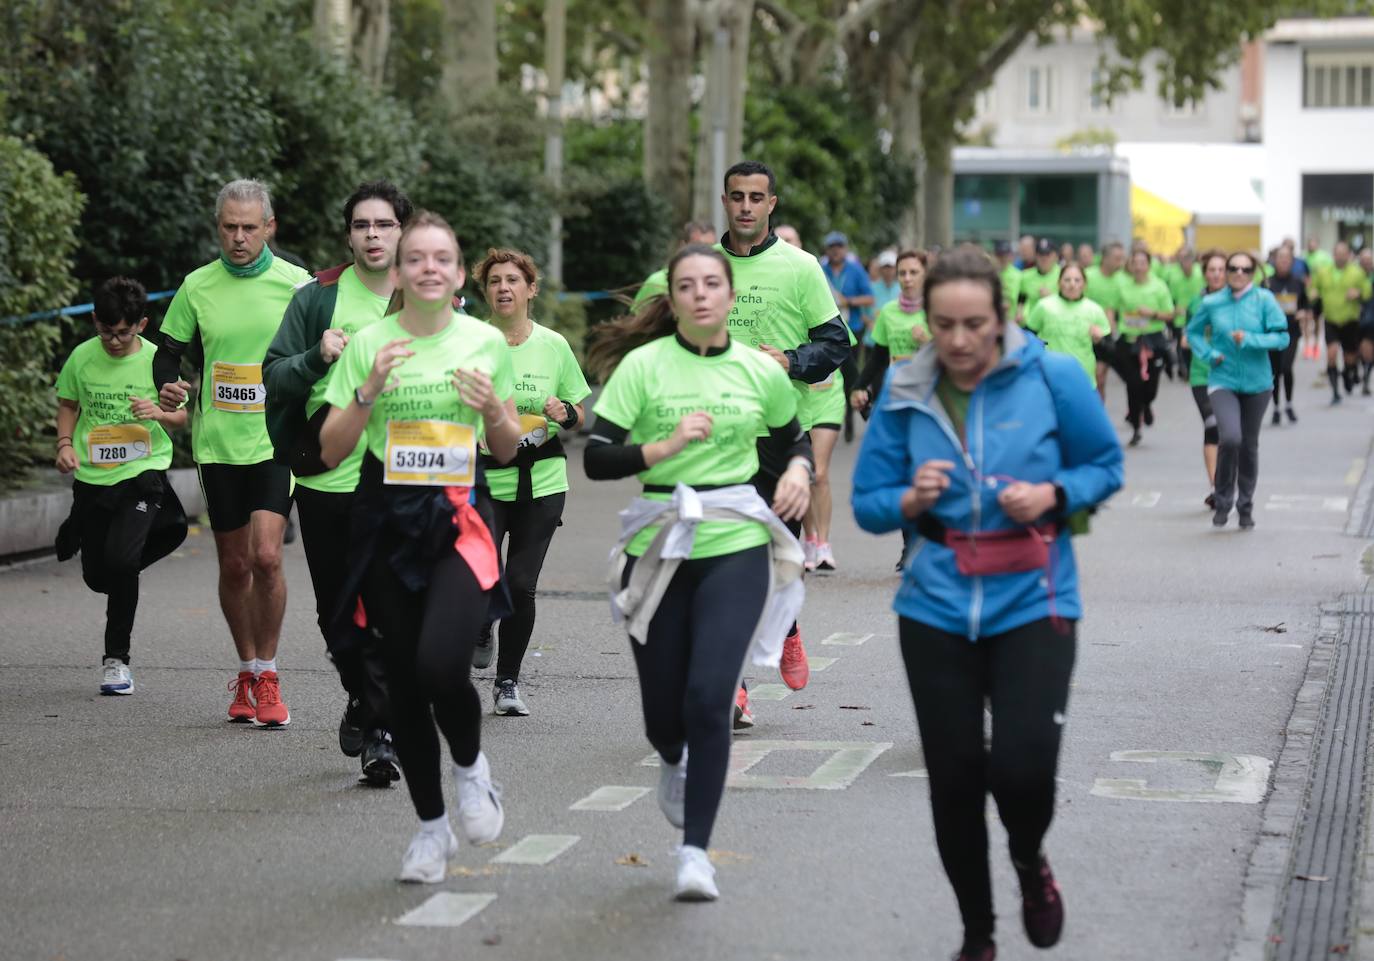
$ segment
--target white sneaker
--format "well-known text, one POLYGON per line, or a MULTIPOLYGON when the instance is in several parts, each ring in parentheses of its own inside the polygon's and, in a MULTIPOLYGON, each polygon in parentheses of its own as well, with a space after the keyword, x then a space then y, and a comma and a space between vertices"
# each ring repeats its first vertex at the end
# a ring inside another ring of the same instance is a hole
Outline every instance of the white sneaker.
POLYGON ((458 816, 464 835, 471 844, 480 844, 492 842, 500 836, 504 822, 504 813, 501 801, 501 787, 491 781, 489 764, 484 753, 479 753, 475 774, 468 777, 455 769, 455 775, 459 804, 458 816))
POLYGON ((436 884, 444 881, 448 871, 448 861, 457 855, 459 848, 458 840, 447 825, 443 834, 420 829, 415 835, 405 853, 398 879, 405 882, 436 884))
POLYGON ((827 542, 822 542, 817 544, 815 551, 815 570, 820 571, 836 571, 837 567, 830 544, 827 542))
POLYGON ((719 896, 719 892, 714 880, 715 871, 710 862, 706 851, 698 847, 683 845, 679 852, 679 862, 676 883, 675 899, 681 901, 715 901, 719 896))
POLYGON ((685 793, 687 770, 687 751, 684 746, 682 757, 677 765, 668 765, 660 760, 660 773, 657 796, 659 806, 670 824, 679 829, 685 826, 685 793))
POLYGON ((102 695, 127 695, 134 693, 134 685, 130 667, 118 658, 105 657, 102 664, 102 681, 100 689, 102 695))
POLYGON ((817 542, 809 537, 805 537, 802 542, 804 558, 804 570, 809 571, 815 571, 817 564, 817 542))

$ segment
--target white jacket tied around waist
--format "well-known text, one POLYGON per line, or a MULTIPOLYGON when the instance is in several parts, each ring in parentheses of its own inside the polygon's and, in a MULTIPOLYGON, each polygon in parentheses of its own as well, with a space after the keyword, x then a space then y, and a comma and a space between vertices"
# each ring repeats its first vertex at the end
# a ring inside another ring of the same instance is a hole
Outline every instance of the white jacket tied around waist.
POLYGON ((751 655, 754 665, 778 666, 785 637, 800 611, 805 596, 802 578, 804 553, 799 542, 752 486, 742 484, 701 492, 679 482, 670 500, 636 498, 621 514, 621 538, 611 552, 608 582, 613 620, 628 620, 628 633, 638 644, 646 641, 650 622, 681 561, 690 557, 698 524, 704 521, 754 521, 766 525, 771 535, 769 594, 751 642, 751 655), (641 557, 637 558, 627 586, 620 588, 629 544, 640 531, 657 524, 663 525, 641 557))

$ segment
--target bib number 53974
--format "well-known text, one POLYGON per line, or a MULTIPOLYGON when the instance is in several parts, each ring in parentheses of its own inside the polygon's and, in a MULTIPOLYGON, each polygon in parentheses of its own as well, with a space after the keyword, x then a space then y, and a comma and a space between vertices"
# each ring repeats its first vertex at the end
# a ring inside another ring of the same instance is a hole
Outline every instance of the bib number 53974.
POLYGON ((469 486, 475 482, 476 448, 476 432, 472 425, 432 420, 415 421, 392 421, 388 423, 384 480, 386 484, 420 486, 469 486))

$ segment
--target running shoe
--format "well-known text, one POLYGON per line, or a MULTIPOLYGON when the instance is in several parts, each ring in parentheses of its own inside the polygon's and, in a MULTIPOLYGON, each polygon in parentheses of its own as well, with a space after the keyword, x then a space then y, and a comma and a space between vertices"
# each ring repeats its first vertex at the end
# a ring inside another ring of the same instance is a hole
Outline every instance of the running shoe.
POLYGON ((682 829, 685 824, 685 794, 687 771, 687 751, 684 746, 682 757, 676 765, 670 765, 660 760, 660 772, 657 796, 659 806, 669 823, 676 828, 682 829))
POLYGON ((754 726, 755 720, 750 707, 747 689, 741 685, 738 690, 734 708, 733 721, 733 729, 737 731, 748 729, 754 726))
POLYGON ((1282 412, 1276 407, 1272 413, 1271 422, 1271 426, 1280 426, 1282 422, 1282 412))
POLYGON ((134 693, 134 685, 130 666, 117 657, 105 657, 102 663, 102 681, 100 689, 102 695, 128 695, 134 693))
POLYGON ((837 570, 837 566, 830 546, 828 542, 819 542, 816 548, 816 571, 832 572, 837 570))
POLYGON ((1037 948, 1050 948, 1060 940, 1064 922, 1064 906, 1061 893, 1045 856, 1041 855, 1036 869, 1023 873, 1017 864, 1017 871, 1021 878, 1023 903, 1022 907, 1023 923, 1029 941, 1037 948))
POLYGON ((399 764, 390 733, 381 729, 374 729, 366 733, 366 746, 362 750, 361 770, 365 782, 374 787, 389 787, 392 782, 401 780, 399 764))
POLYGON ((1366 378, 1363 382, 1361 392, 1362 396, 1371 396, 1371 389, 1369 380, 1366 378))
POLYGON ((817 562, 817 541, 813 538, 807 535, 802 542, 804 558, 804 570, 808 571, 812 571, 816 570, 817 562))
POLYGON ((1205 506, 1210 509, 1215 510, 1216 504, 1215 492, 1210 492, 1205 498, 1204 501, 1205 506))
POLYGON ((779 667, 781 677, 786 686, 793 691, 799 691, 806 687, 809 680, 809 664, 800 633, 799 626, 794 624, 792 630, 785 638, 779 667))
POLYGON ((1138 428, 1133 431, 1131 438, 1128 442, 1128 446, 1133 447, 1139 446, 1143 436, 1138 428))
POLYGON ((977 942, 966 942, 959 952, 953 956, 952 961, 995 961, 996 955, 996 948, 994 943, 990 941, 981 941, 977 942))
POLYGON ((1225 510, 1219 508, 1215 510, 1212 521, 1213 528, 1223 528, 1227 525, 1229 516, 1229 510, 1225 510))
POLYGON ((457 855, 459 848, 458 841, 451 828, 445 823, 443 833, 438 833, 422 829, 416 833, 405 853, 398 879, 403 882, 436 884, 445 881, 448 871, 448 861, 457 855))
POLYGON ((675 893, 675 900, 692 902, 716 900, 720 895, 714 880, 715 870, 706 851, 699 847, 684 845, 680 848, 675 893))
POLYGON ((473 652, 472 665, 474 669, 483 670, 489 668, 493 660, 495 647, 494 633, 488 628, 483 637, 479 638, 473 652))
POLYGON ((1255 523, 1252 512, 1248 511, 1238 512, 1238 523, 1241 530, 1251 530, 1255 528, 1255 523))
POLYGON ((253 682, 253 697, 256 704, 256 716, 253 723, 258 727, 277 728, 289 725, 290 721, 289 711, 281 696, 280 686, 278 674, 273 671, 263 671, 253 682))
POLYGON ((1153 426, 1154 422, 1154 416, 1151 405, 1147 405, 1143 412, 1143 421, 1145 426, 1148 427, 1153 426))
POLYGON ((494 714, 504 716, 527 716, 531 713, 521 698, 516 681, 512 679, 503 679, 496 682, 494 689, 494 714))
POLYGON ((500 836, 504 822, 504 813, 501 801, 501 787, 491 781, 489 763, 484 753, 479 753, 475 771, 471 776, 455 770, 458 797, 459 801, 458 816, 465 837, 471 844, 482 844, 494 841, 500 836))
POLYGON ((228 688, 234 695, 228 710, 228 721, 236 723, 248 723, 254 721, 256 713, 254 704, 250 695, 254 682, 252 671, 242 671, 237 674, 237 678, 229 683, 228 688))
POLYGON ((338 732, 338 741, 341 752, 348 757, 358 757, 364 750, 366 732, 362 724, 364 711, 360 699, 350 697, 346 705, 345 711, 340 721, 338 732))
POLYGON ((1293 407, 1290 405, 1286 407, 1285 412, 1288 419, 1291 423, 1296 423, 1298 419, 1293 407))

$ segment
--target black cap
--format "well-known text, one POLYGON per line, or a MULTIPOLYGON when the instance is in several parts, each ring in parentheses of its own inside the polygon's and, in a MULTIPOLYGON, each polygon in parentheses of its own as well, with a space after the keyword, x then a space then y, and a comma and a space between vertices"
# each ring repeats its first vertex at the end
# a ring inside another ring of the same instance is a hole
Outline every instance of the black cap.
POLYGON ((999 240, 994 243, 994 253, 999 256, 1012 254, 1013 250, 1012 244, 1006 240, 999 240))
POLYGON ((1057 249, 1051 239, 1042 236, 1036 243, 1035 251, 1037 256, 1057 253, 1057 249))

